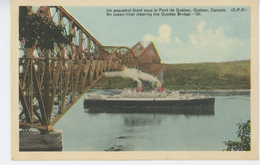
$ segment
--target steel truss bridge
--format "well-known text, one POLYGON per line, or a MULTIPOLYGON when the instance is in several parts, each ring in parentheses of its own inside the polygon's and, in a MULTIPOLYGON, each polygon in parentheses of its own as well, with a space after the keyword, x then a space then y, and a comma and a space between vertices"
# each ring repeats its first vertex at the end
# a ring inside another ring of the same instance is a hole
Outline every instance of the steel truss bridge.
MULTIPOLYGON (((20 106, 19 125, 21 129, 37 128, 44 131, 52 131, 55 125, 59 120, 84 94, 89 89, 96 84, 99 79, 103 76, 105 71, 123 71, 125 66, 130 67, 139 67, 139 61, 135 54, 129 47, 121 46, 117 47, 113 46, 104 46, 81 25, 66 9, 61 6, 41 6, 36 13, 40 16, 44 16, 50 19, 58 26, 64 26, 64 34, 75 33, 71 44, 67 45, 63 48, 54 45, 53 50, 41 50, 41 48, 36 47, 26 48, 24 41, 20 40, 19 77, 19 102, 20 106), (55 22, 54 18, 54 14, 57 18, 55 22)), ((30 12, 34 13, 31 6, 27 6, 30 12)))

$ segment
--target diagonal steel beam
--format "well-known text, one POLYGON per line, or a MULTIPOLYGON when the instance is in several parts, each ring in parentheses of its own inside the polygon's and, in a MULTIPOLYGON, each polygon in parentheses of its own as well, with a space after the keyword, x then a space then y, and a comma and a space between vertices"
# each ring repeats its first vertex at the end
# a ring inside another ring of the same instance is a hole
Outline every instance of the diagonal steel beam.
POLYGON ((104 75, 104 74, 101 75, 97 78, 99 79, 94 80, 91 84, 91 85, 87 87, 83 93, 79 95, 76 99, 63 110, 61 114, 57 115, 57 117, 52 121, 50 125, 53 126, 66 114, 73 105, 75 105, 76 102, 83 96, 84 96, 85 93, 100 80, 104 75))
POLYGON ((28 121, 26 122, 31 123, 32 123, 32 119, 31 115, 32 116, 29 110, 25 95, 24 94, 23 90, 22 89, 20 81, 19 84, 19 98, 20 98, 23 109, 23 112, 21 113, 25 113, 26 118, 28 121))
POLYGON ((50 112, 50 116, 47 116, 50 118, 47 120, 50 120, 52 114, 54 103, 56 92, 57 92, 58 82, 60 71, 61 65, 59 65, 58 69, 55 73, 55 76, 53 82, 54 80, 53 85, 54 83, 53 91, 52 95, 50 99, 50 104, 49 102, 50 105, 51 110, 50 108, 51 111, 50 112))
POLYGON ((24 74, 23 80, 22 81, 22 85, 26 84, 25 83, 25 82, 27 75, 29 67, 29 63, 27 59, 26 62, 26 68, 24 74))
POLYGON ((39 105, 42 118, 42 122, 40 122, 44 125, 47 125, 48 124, 47 115, 44 102, 42 97, 42 93, 40 89, 39 83, 37 78, 36 69, 34 65, 33 66, 33 75, 34 83, 33 83, 36 94, 36 97, 38 101, 39 105))

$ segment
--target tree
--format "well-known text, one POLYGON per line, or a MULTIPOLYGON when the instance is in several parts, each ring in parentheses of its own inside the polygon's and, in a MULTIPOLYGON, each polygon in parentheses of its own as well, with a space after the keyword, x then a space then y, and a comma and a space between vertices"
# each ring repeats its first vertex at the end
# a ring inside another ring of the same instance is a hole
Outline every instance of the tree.
POLYGON ((227 145, 227 149, 224 151, 250 151, 251 149, 251 123, 249 119, 246 123, 240 123, 236 124, 238 125, 237 138, 241 141, 227 141, 229 142, 224 141, 225 145, 227 145))
POLYGON ((39 15, 29 12, 28 8, 25 6, 20 6, 19 9, 19 40, 24 40, 25 42, 25 46, 26 48, 30 48, 34 46, 39 47, 46 50, 53 49, 54 45, 55 42, 59 45, 57 46, 63 47, 67 44, 71 44, 73 35, 72 34, 64 35, 64 31, 63 33, 64 27, 62 26, 58 26, 50 19, 45 16, 39 15))

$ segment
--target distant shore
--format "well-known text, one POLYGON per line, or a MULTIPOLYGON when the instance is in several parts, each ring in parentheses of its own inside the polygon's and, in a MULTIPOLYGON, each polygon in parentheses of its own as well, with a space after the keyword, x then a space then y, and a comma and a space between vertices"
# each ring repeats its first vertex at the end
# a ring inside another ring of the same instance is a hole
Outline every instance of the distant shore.
MULTIPOLYGON (((222 63, 205 63, 183 64, 164 64, 163 70, 164 72, 164 89, 181 90, 243 90, 250 90, 250 60, 245 61, 237 61, 222 63)), ((109 78, 104 76, 93 88, 98 89, 116 89, 133 88, 137 87, 137 82, 130 78, 120 77, 113 77, 109 78)))

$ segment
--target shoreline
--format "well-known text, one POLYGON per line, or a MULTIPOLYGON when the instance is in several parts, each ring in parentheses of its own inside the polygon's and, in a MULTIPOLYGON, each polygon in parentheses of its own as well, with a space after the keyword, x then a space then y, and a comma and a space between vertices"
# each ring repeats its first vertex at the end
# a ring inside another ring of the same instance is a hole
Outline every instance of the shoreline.
MULTIPOLYGON (((211 90, 206 89, 194 90, 183 90, 175 89, 173 90, 182 91, 193 91, 191 92, 198 91, 251 91, 251 89, 209 89, 211 90)), ((105 90, 122 90, 125 88, 90 88, 93 90, 102 90, 100 89, 105 90)), ((169 89, 163 89, 166 90, 171 90, 169 89)))

